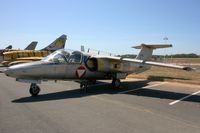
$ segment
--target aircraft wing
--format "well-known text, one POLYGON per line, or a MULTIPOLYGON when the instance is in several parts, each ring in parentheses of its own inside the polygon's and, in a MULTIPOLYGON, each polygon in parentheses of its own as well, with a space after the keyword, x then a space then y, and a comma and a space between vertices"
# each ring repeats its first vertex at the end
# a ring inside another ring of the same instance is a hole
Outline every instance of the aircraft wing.
POLYGON ((171 68, 184 70, 188 71, 192 70, 192 68, 185 66, 176 65, 167 63, 156 62, 150 61, 146 61, 134 59, 130 59, 126 58, 122 60, 131 62, 140 63, 152 66, 162 67, 171 68))
POLYGON ((192 68, 185 66, 176 65, 167 63, 154 62, 150 61, 146 61, 145 64, 154 66, 163 67, 172 68, 184 70, 188 71, 192 70, 192 68))
POLYGON ((160 67, 171 68, 183 70, 189 71, 193 70, 192 68, 185 66, 176 65, 167 63, 156 62, 150 61, 145 61, 136 59, 124 58, 119 57, 103 56, 97 56, 93 58, 96 58, 98 61, 98 58, 101 62, 101 64, 107 64, 105 63, 110 62, 109 66, 114 66, 116 63, 117 65, 120 64, 133 63, 137 65, 135 66, 146 66, 144 65, 151 66, 155 66, 160 67))

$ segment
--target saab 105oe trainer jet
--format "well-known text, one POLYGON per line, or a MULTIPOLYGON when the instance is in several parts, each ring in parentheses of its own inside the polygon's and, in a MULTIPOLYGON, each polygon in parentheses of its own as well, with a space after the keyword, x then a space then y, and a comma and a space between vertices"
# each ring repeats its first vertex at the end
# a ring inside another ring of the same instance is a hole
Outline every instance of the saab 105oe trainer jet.
POLYGON ((29 91, 32 96, 38 95, 40 91, 40 87, 37 84, 41 83, 41 81, 52 80, 71 80, 80 81, 80 89, 87 89, 89 84, 94 83, 98 80, 112 79, 112 86, 116 88, 120 87, 121 84, 120 79, 125 79, 128 74, 135 73, 140 73, 150 69, 151 66, 155 66, 172 68, 186 70, 192 70, 188 67, 181 66, 175 65, 155 62, 149 61, 152 56, 153 50, 159 48, 165 48, 173 46, 168 44, 162 45, 151 45, 141 44, 141 45, 133 47, 137 49, 142 49, 138 55, 135 59, 117 57, 115 56, 105 56, 96 54, 92 54, 81 51, 62 50, 58 50, 46 57, 40 61, 16 65, 10 67, 3 72, 8 76, 13 77, 18 81, 27 83, 31 83, 29 91))

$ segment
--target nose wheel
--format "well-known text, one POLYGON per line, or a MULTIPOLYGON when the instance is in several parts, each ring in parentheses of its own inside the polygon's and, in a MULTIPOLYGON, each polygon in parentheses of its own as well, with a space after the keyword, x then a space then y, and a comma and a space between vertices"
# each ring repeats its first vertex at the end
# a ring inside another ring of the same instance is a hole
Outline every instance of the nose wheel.
POLYGON ((92 80, 82 80, 80 83, 80 89, 83 90, 84 93, 86 93, 89 85, 94 85, 98 82, 94 79, 92 80))
POLYGON ((80 85, 80 89, 84 91, 85 92, 87 92, 88 84, 87 82, 81 82, 80 85))
POLYGON ((37 96, 39 94, 40 90, 40 88, 37 84, 33 83, 32 83, 30 87, 29 91, 32 96, 37 96))

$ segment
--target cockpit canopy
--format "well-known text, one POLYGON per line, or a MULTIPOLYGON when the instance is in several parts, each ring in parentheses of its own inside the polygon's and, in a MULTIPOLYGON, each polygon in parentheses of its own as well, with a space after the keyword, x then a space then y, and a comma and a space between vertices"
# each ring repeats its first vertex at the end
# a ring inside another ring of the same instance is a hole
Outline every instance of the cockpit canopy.
POLYGON ((81 52, 77 51, 69 50, 60 49, 62 50, 58 50, 54 52, 48 56, 41 60, 45 62, 60 63, 81 63, 82 61, 82 56, 83 56, 81 52))

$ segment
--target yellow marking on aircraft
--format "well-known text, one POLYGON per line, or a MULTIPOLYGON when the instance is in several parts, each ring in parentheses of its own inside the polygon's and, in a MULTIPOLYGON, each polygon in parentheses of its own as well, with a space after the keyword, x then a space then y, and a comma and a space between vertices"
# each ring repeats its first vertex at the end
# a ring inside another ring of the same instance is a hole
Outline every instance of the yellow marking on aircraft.
POLYGON ((44 57, 50 54, 50 52, 46 51, 35 51, 27 50, 29 51, 25 50, 27 51, 20 51, 6 52, 4 53, 4 57, 8 60, 14 60, 18 58, 29 57, 44 57))
POLYGON ((16 64, 29 62, 41 60, 44 56, 45 57, 51 53, 52 52, 46 51, 40 51, 26 50, 23 50, 19 51, 5 52, 3 53, 4 55, 5 60, 1 63, 5 66, 8 66, 16 64))

